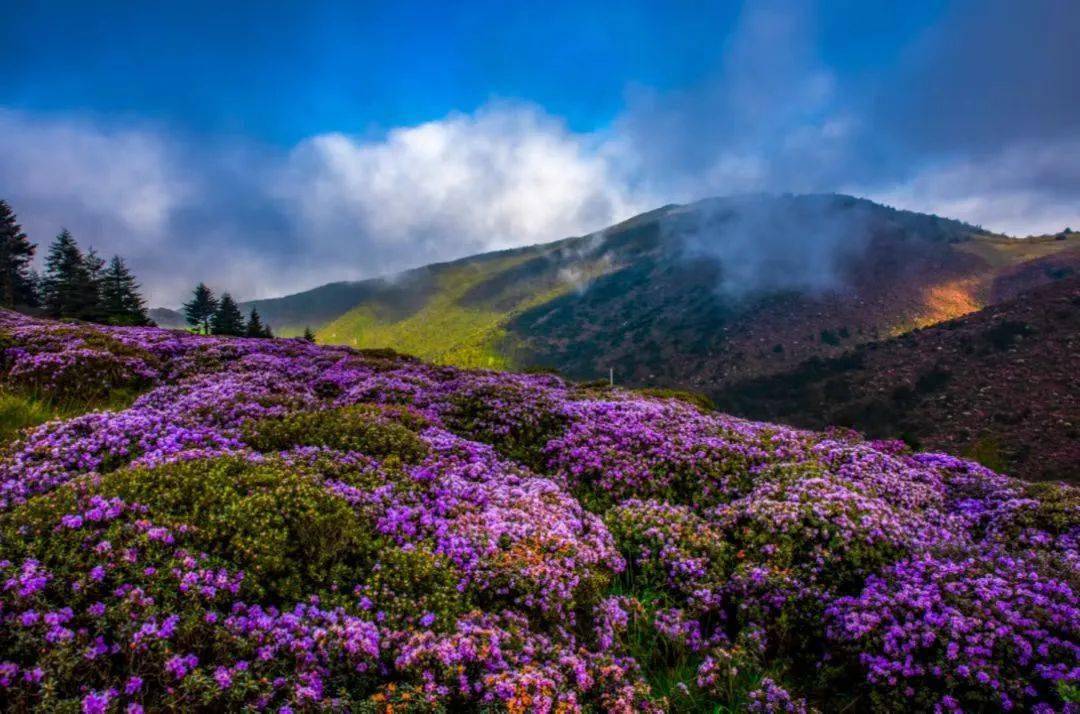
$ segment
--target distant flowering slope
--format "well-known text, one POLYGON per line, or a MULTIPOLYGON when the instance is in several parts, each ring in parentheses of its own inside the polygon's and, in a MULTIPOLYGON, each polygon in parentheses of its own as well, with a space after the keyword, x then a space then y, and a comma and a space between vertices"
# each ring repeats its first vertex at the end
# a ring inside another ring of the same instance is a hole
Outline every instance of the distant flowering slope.
POLYGON ((426 711, 492 708, 515 712, 713 710, 718 706, 766 713, 849 707, 937 711, 988 708, 1075 712, 1080 691, 1080 494, 1066 486, 1024 484, 946 455, 912 454, 896 443, 867 442, 848 432, 813 433, 707 413, 683 401, 575 385, 552 376, 503 374, 436 367, 388 352, 359 352, 296 341, 211 338, 146 328, 110 328, 54 323, 1 312, 3 387, 67 402, 92 402, 119 389, 139 394, 129 408, 43 424, 0 451, 0 708, 129 712, 160 709, 426 711))

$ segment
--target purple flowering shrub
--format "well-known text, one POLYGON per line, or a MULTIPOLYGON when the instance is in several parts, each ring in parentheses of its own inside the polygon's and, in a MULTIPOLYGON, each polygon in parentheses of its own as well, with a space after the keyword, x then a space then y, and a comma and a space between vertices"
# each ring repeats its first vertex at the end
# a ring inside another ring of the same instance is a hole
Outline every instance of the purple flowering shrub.
POLYGON ((459 618, 469 612, 474 606, 473 591, 460 587, 463 575, 445 555, 434 551, 428 544, 413 547, 390 545, 379 550, 377 559, 367 575, 352 593, 364 609, 381 614, 381 623, 403 631, 415 628, 441 632, 453 627, 459 618))
POLYGON ((1023 485, 1020 499, 1014 502, 1009 517, 995 525, 994 531, 1006 537, 1017 537, 1025 533, 1043 533, 1055 536, 1076 535, 1076 526, 1080 519, 1080 490, 1060 483, 1032 483, 1023 485))
POLYGON ((543 450, 552 438, 562 433, 568 421, 558 398, 563 390, 554 379, 545 375, 523 375, 520 379, 510 380, 501 376, 493 375, 488 378, 452 383, 452 390, 440 415, 448 429, 464 437, 493 445, 504 456, 541 471, 545 463, 543 450))
POLYGON ((608 512, 605 519, 609 529, 629 563, 627 573, 640 587, 664 593, 670 597, 692 597, 704 584, 718 588, 727 577, 734 554, 721 530, 686 506, 674 505, 659 501, 628 500, 608 512))
POLYGON ((947 710, 983 706, 1010 710, 1032 702, 1053 701, 1060 685, 1074 685, 1080 672, 1080 624, 1075 595, 1076 573, 1061 563, 1048 564, 1030 555, 990 552, 962 552, 951 557, 926 555, 896 563, 879 576, 871 576, 860 595, 836 599, 828 608, 830 638, 849 647, 868 672, 868 679, 874 686, 874 702, 881 706, 903 706, 910 703, 947 710))
POLYGON ((732 576, 737 580, 757 581, 779 575, 785 582, 785 600, 803 591, 817 599, 823 594, 846 591, 861 584, 865 577, 909 552, 933 532, 933 526, 919 514, 904 510, 869 494, 855 484, 812 467, 780 471, 782 478, 764 480, 749 494, 713 509, 712 520, 740 550, 739 564, 732 576))
POLYGON ((790 693, 770 678, 763 678, 759 688, 750 693, 747 711, 756 714, 804 714, 808 711, 806 703, 803 699, 793 697, 790 693))
POLYGON ((606 400, 571 401, 564 407, 571 424, 564 434, 550 440, 545 447, 548 467, 599 509, 626 498, 663 498, 670 501, 703 505, 721 502, 745 490, 752 482, 754 472, 769 460, 770 448, 765 439, 756 439, 753 426, 733 420, 725 425, 679 400, 650 401, 610 397, 606 400))
POLYGON ((1025 484, 950 455, 918 453, 841 430, 814 433, 724 416, 670 395, 584 387, 544 374, 514 375, 436 367, 390 352, 360 352, 298 341, 215 338, 154 329, 59 324, 0 311, 3 389, 75 401, 79 415, 31 427, 0 451, 0 710, 131 712, 146 710, 632 712, 646 711, 989 710, 1069 711, 1080 694, 1080 494, 1063 484, 1025 484), (109 400, 130 389, 141 395, 120 405, 109 400))
POLYGON ((146 506, 153 512, 158 523, 174 528, 189 525, 191 546, 221 558, 248 574, 245 594, 257 597, 272 596, 277 603, 299 600, 312 593, 326 594, 339 583, 355 581, 374 556, 373 524, 351 508, 346 500, 325 488, 320 477, 273 460, 253 461, 236 456, 175 462, 154 467, 122 470, 103 476, 93 490, 99 494, 146 506))
POLYGON ((246 606, 238 597, 243 594, 246 575, 191 547, 191 527, 168 528, 152 521, 147 507, 84 494, 65 493, 61 498, 46 497, 16 510, 6 525, 0 578, 4 595, 3 628, 0 632, 0 655, 5 663, 5 706, 61 710, 78 701, 86 711, 100 699, 131 711, 152 708, 238 707, 246 703, 303 700, 305 683, 355 685, 352 680, 375 664, 378 652, 376 628, 339 610, 322 610, 316 605, 298 605, 288 613, 246 606), (301 645, 319 631, 319 641, 301 645))
POLYGON ((99 330, 75 325, 36 322, 25 325, 0 315, 0 365, 4 385, 60 403, 102 400, 120 391, 135 392, 148 386, 159 376, 160 360, 147 350, 122 342, 99 330))

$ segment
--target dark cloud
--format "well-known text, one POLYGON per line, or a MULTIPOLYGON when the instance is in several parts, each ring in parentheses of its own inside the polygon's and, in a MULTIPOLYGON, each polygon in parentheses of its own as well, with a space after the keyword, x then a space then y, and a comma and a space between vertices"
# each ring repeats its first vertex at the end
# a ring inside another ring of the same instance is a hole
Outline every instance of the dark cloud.
POLYGON ((748 5, 726 42, 723 62, 705 83, 684 91, 662 93, 641 89, 632 91, 628 108, 614 129, 627 147, 641 180, 657 193, 678 193, 683 199, 716 194, 761 190, 826 191, 847 175, 857 122, 840 94, 837 74, 822 62, 815 47, 814 17, 805 7, 791 2, 771 2, 748 5))
POLYGON ((773 0, 748 3, 732 35, 726 39, 724 61, 709 81, 693 89, 670 93, 637 90, 615 128, 637 181, 653 194, 680 200, 746 191, 847 192, 888 200, 913 210, 933 211, 1018 234, 1054 230, 1077 221, 1080 204, 1076 139, 1080 132, 1080 64, 1073 31, 1080 26, 1080 4, 1064 0, 956 2, 931 26, 915 33, 900 50, 899 61, 860 72, 827 63, 810 4, 773 0))
POLYGON ((1071 0, 965 0, 951 6, 943 18, 911 44, 891 76, 887 76, 873 95, 877 105, 868 111, 877 128, 903 141, 905 148, 923 152, 993 152, 1005 144, 1073 138, 1080 132, 1080 58, 1076 41, 1080 26, 1080 4, 1071 0))

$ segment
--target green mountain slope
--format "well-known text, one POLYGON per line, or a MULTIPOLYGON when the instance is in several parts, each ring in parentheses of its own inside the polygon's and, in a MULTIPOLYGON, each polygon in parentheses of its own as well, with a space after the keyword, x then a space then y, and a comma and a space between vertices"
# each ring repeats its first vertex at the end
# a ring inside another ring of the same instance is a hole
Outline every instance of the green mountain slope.
POLYGON ((279 334, 295 334, 310 324, 323 342, 363 347, 390 347, 440 363, 493 368, 551 367, 582 380, 606 376, 610 367, 623 383, 686 387, 710 392, 733 380, 784 371, 808 358, 834 356, 852 347, 978 310, 992 301, 995 279, 1015 266, 1076 244, 1080 237, 1014 240, 953 220, 888 208, 862 199, 838 195, 784 196, 715 198, 685 206, 666 206, 590 235, 428 266, 385 279, 331 284, 305 293, 253 303, 279 334))

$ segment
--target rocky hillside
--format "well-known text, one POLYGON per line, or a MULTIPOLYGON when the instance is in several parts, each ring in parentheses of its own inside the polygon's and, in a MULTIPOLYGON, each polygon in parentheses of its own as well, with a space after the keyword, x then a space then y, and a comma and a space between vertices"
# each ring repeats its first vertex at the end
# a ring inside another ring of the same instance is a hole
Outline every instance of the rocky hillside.
POLYGON ((956 221, 892 209, 848 196, 747 196, 665 207, 588 236, 426 267, 390 279, 329 285, 299 295, 253 303, 281 334, 298 334, 306 324, 317 328, 320 341, 360 347, 390 347, 443 364, 505 368, 550 367, 576 379, 606 377, 611 367, 622 384, 673 386, 713 392, 732 380, 786 371, 808 358, 837 356, 852 347, 972 312, 998 299, 999 277, 1009 273, 1020 288, 1030 276, 1017 267, 1080 245, 1080 235, 1013 240, 956 221))
MULTIPOLYGON (((900 438, 931 448, 969 455, 1000 470, 1027 478, 1080 480, 1080 380, 1075 369, 1080 355, 1080 255, 1074 253, 1071 265, 1064 254, 1028 267, 1022 284, 1031 284, 1036 273, 1046 279, 1045 284, 972 314, 882 342, 868 344, 834 358, 810 360, 786 372, 733 383, 715 395, 719 407, 736 413, 814 428, 836 425, 848 425, 878 437, 900 438)), ((1007 273, 994 288, 1005 296, 1014 292, 1015 276, 1007 273)))
POLYGON ((559 378, 434 366, 387 351, 358 351, 291 340, 209 338, 150 328, 109 328, 42 321, 0 311, 0 381, 7 429, 0 467, 0 711, 297 711, 718 712, 1070 710, 1080 691, 1080 493, 1066 485, 1026 484, 952 456, 912 452, 897 442, 866 441, 851 432, 811 432, 707 412, 678 399, 582 386, 559 378))

